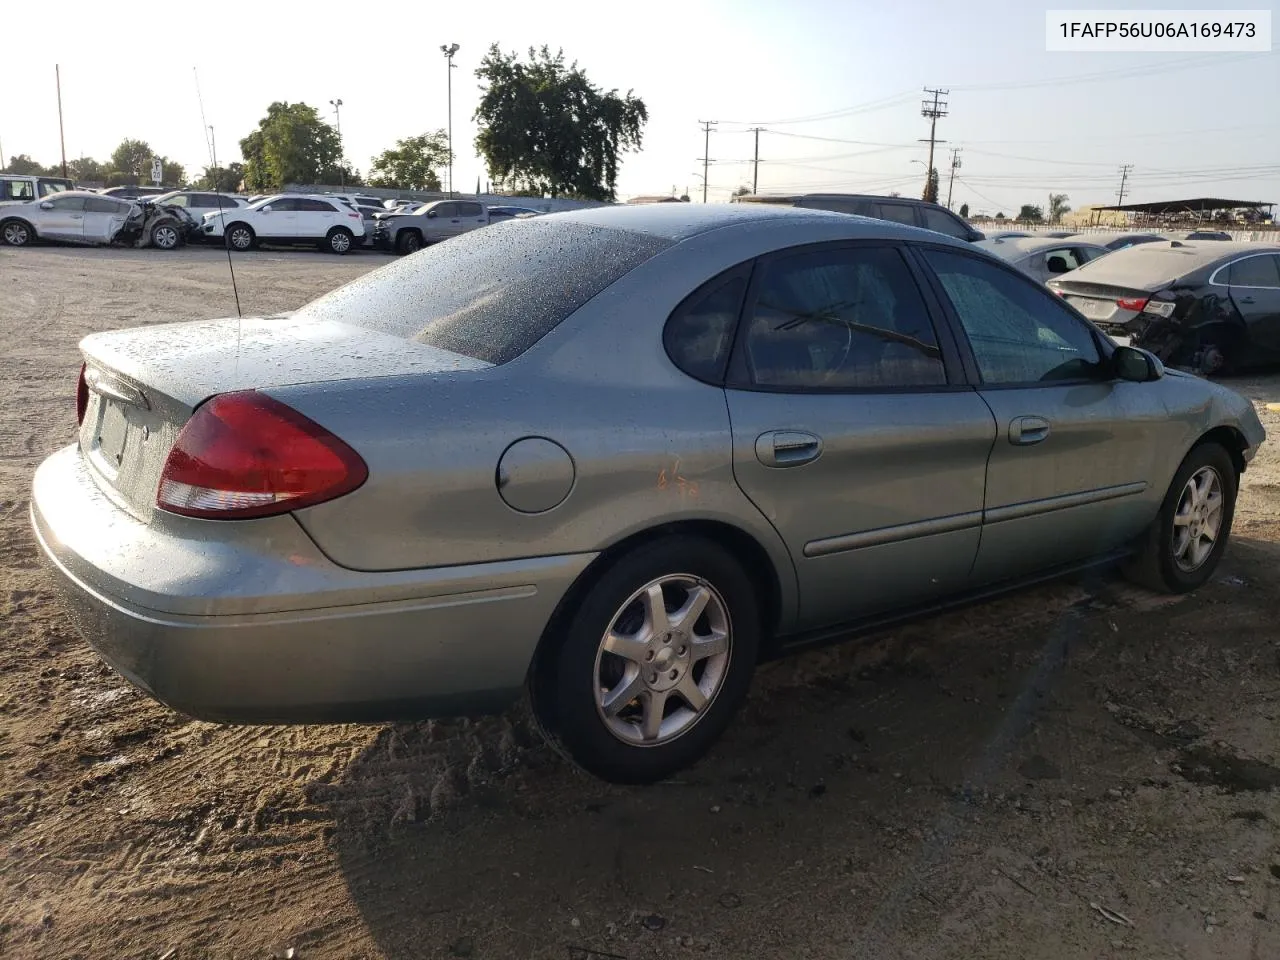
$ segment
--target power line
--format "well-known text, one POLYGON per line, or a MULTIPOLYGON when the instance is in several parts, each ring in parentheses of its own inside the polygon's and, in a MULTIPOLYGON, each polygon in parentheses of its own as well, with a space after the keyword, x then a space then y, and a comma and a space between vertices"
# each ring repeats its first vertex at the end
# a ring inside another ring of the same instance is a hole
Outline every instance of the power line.
POLYGON ((954 89, 963 92, 997 91, 1083 83, 1102 82, 1126 78, 1147 76, 1177 70, 1181 71, 1209 65, 1219 66, 1226 62, 1242 61, 1270 55, 1269 53, 1244 53, 1210 58, 1197 56, 1156 64, 1134 65, 1111 70, 1037 80, 1029 80, 1016 82, 961 85, 954 89))
POLYGON ((947 102, 939 99, 949 94, 947 90, 924 88, 924 92, 933 96, 932 101, 924 100, 922 107, 922 116, 930 120, 929 153, 926 180, 925 197, 936 202, 936 196, 930 197, 934 174, 933 160, 936 143, 946 143, 936 139, 936 123, 939 118, 947 115, 947 102))
POLYGON ((703 184, 703 203, 707 203, 707 194, 708 188, 707 175, 710 162, 709 151, 709 137, 713 127, 719 122, 717 121, 703 121, 699 120, 698 123, 703 126, 704 138, 704 158, 697 158, 702 160, 704 165, 703 184))
POLYGON ((1118 198, 1117 205, 1122 205, 1124 197, 1127 178, 1129 173, 1133 168, 1133 164, 1125 164, 1120 167, 1120 171, 1122 175, 1120 186, 1118 193, 1118 198))
POLYGON ((769 120, 735 121, 723 121, 728 125, 738 125, 746 127, 757 126, 771 126, 810 123, 842 118, 868 112, 872 112, 900 105, 915 95, 909 90, 876 100, 828 112, 797 117, 769 120))

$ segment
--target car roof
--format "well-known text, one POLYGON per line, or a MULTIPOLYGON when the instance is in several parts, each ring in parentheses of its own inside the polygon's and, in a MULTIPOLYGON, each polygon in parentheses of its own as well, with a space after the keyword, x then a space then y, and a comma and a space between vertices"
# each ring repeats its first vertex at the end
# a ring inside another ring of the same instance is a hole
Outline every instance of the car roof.
POLYGON ((953 243, 958 246, 970 246, 963 242, 932 231, 887 221, 816 209, 769 204, 722 204, 655 203, 651 204, 622 204, 554 213, 540 217, 539 221, 554 220, 571 221, 593 226, 644 233, 677 242, 714 230, 735 226, 765 225, 775 221, 843 223, 852 227, 851 235, 864 235, 869 238, 904 239, 953 243))
POLYGON ((1107 256, 1083 265, 1073 273, 1072 280, 1151 289, 1205 267, 1228 261, 1246 253, 1280 253, 1280 246, 1246 241, 1165 241, 1133 245, 1115 251, 1107 256))
POLYGON ((975 245, 1005 259, 1011 259, 1015 257, 1033 255, 1043 250, 1055 249, 1075 245, 1101 248, 1101 245, 1084 238, 1014 237, 980 240, 975 245))
POLYGON ((1129 237, 1160 237, 1159 233, 1144 231, 1103 231, 1099 232, 1089 231, 1072 235, 1072 239, 1078 238, 1101 245, 1105 244, 1117 239, 1129 237))

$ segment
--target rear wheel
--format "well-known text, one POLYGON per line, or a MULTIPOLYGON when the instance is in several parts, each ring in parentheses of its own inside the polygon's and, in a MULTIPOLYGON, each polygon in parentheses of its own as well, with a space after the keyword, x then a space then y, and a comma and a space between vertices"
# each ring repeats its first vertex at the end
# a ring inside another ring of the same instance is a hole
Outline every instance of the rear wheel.
POLYGON ((0 235, 7 246, 24 246, 29 244, 34 237, 33 229, 26 222, 19 220, 10 220, 5 222, 0 230, 0 235))
POLYGON ((416 252, 422 248, 422 239, 419 233, 415 229, 401 230, 396 239, 396 252, 402 255, 407 255, 416 252))
POLYGON ((353 243, 353 234, 344 227, 334 227, 327 235, 325 245, 330 252, 342 255, 349 252, 353 243))
POLYGON ((226 228, 226 245, 233 250, 244 251, 252 249, 256 244, 256 237, 252 228, 245 223, 237 222, 226 228))
POLYGON ((612 564, 592 583, 579 605, 558 618, 545 642, 553 644, 539 659, 534 678, 534 711, 552 743, 581 768, 604 779, 628 784, 660 781, 700 758, 722 733, 747 692, 756 661, 761 629, 757 592, 748 576, 732 556, 711 541, 681 535, 644 545, 612 564))
POLYGON ((1194 447, 1184 460, 1175 476, 1156 519, 1144 537, 1138 554, 1124 569, 1130 579, 1156 592, 1183 593, 1196 589, 1211 577, 1225 549, 1232 525, 1238 480, 1235 465, 1229 453, 1219 443, 1207 442, 1194 447))

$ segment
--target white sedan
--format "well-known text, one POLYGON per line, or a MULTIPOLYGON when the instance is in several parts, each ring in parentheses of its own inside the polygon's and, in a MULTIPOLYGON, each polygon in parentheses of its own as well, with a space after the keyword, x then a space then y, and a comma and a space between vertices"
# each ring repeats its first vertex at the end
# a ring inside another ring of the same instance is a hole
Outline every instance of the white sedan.
POLYGON ((344 201, 320 196, 296 195, 273 195, 242 209, 209 212, 203 217, 202 232, 206 238, 223 238, 232 250, 246 251, 261 243, 289 245, 300 244, 314 244, 338 254, 346 254, 364 238, 365 230, 362 214, 344 201))

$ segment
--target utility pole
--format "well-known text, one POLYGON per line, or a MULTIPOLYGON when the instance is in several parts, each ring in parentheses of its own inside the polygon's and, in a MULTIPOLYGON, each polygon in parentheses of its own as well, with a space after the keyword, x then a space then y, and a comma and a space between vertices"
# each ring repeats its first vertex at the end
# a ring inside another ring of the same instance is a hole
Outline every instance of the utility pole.
POLYGON ((60 66, 55 64, 55 72, 57 88, 57 96, 59 119, 60 140, 61 150, 61 167, 63 179, 67 177, 67 166, 65 152, 65 141, 63 129, 63 115, 60 88, 60 66))
POLYGON ((704 134, 704 157, 700 159, 704 162, 703 185, 703 203, 707 203, 707 196, 708 188, 707 175, 710 161, 709 152, 709 136, 718 121, 698 121, 699 124, 703 126, 704 134))
POLYGON ((950 211, 952 202, 952 192, 955 176, 955 171, 962 166, 959 156, 961 150, 960 146, 952 149, 951 170, 948 191, 948 197, 946 206, 950 211))
POLYGON ((1119 191, 1117 195, 1118 199, 1117 206, 1123 205, 1123 201, 1125 192, 1125 188, 1128 175, 1133 169, 1133 164, 1125 164, 1120 167, 1122 178, 1119 191))
POLYGON ((758 191, 758 175, 759 153, 759 136, 762 130, 759 126, 751 129, 754 134, 755 144, 753 164, 753 175, 752 192, 754 196, 758 191))
MULTIPOLYGON (((341 144, 340 108, 343 104, 343 100, 339 98, 328 101, 334 107, 336 131, 341 144)), ((340 184, 340 189, 345 193, 345 167, 343 161, 343 155, 340 153, 339 162, 340 184)))
POLYGON ((456 43, 441 46, 441 50, 446 58, 448 66, 447 73, 447 94, 448 98, 447 129, 449 159, 448 172, 448 197, 453 198, 453 161, 452 138, 451 105, 452 101, 451 94, 451 85, 452 69, 456 68, 452 60, 460 45, 456 43))
POLYGON ((947 115, 947 102, 940 99, 950 93, 946 90, 924 88, 924 93, 932 95, 933 99, 923 101, 922 108, 922 116, 931 120, 930 137, 919 142, 929 142, 929 156, 926 180, 926 191, 932 179, 934 169, 933 165, 935 144, 947 142, 936 138, 936 119, 947 115))

